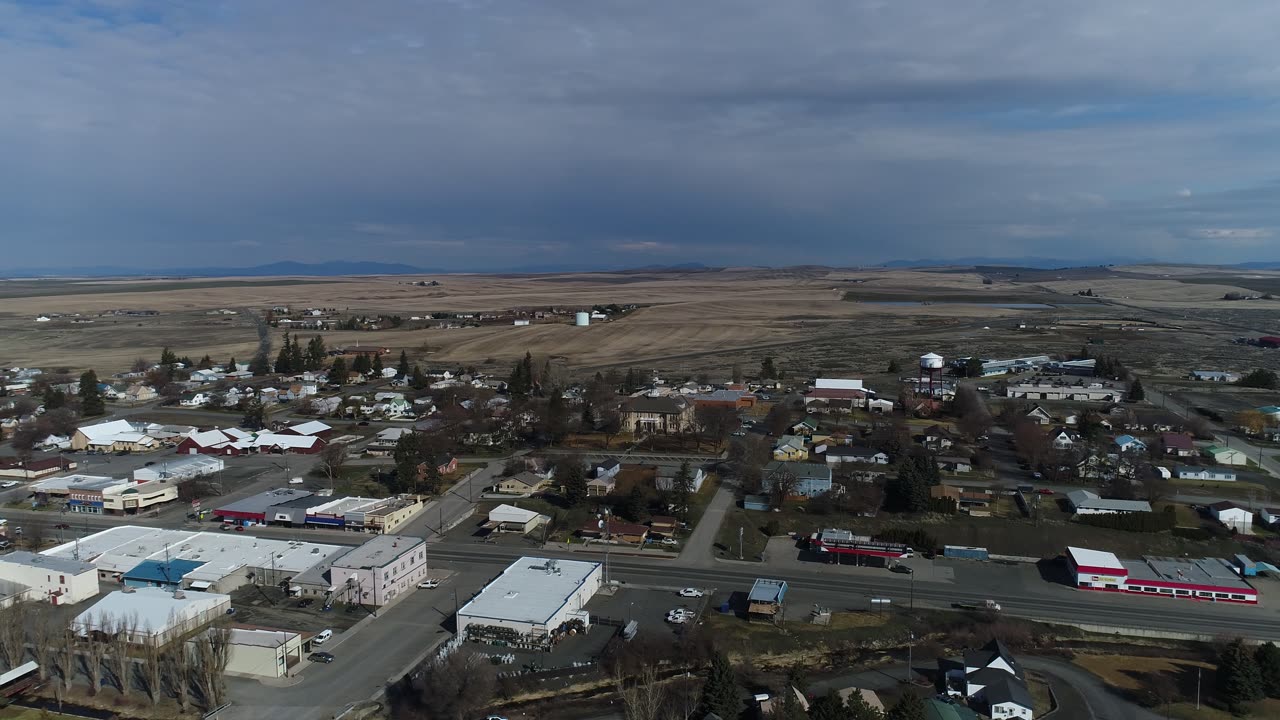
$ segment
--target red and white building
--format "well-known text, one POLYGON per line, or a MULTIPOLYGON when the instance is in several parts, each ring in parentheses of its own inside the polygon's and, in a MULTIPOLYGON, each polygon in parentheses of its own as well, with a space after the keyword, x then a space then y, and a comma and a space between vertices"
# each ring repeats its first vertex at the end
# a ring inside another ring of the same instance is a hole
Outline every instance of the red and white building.
POLYGON ((282 430, 278 431, 279 434, 321 438, 322 439, 327 439, 334 429, 323 422, 313 420, 288 427, 282 430))
POLYGON ((837 557, 843 555, 888 558, 904 558, 913 556, 913 549, 903 544, 877 541, 870 536, 856 535, 847 530, 831 529, 824 529, 810 537, 810 548, 819 553, 829 553, 837 557))
POLYGON ((237 456, 249 453, 253 448, 252 441, 252 433, 233 428, 225 430, 215 429, 192 434, 179 443, 176 450, 180 454, 198 454, 232 456, 237 456))
POLYGON ((1258 591, 1242 578, 1238 568, 1226 560, 1217 558, 1190 559, 1182 558, 1144 557, 1140 560, 1119 560, 1113 553, 1068 546, 1066 553, 1068 566, 1077 588, 1221 602, 1253 604, 1258 603, 1258 591))

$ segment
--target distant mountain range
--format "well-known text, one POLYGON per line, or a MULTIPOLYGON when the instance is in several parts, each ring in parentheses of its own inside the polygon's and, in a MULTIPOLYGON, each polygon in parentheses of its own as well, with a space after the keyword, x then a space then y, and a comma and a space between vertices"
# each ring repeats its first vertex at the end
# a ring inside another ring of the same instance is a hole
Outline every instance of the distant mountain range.
POLYGON ((328 277, 369 275, 444 274, 455 272, 506 273, 623 272, 698 271, 710 269, 701 263, 686 263, 675 265, 654 265, 639 267, 592 265, 535 265, 505 268, 477 268, 465 270, 448 270, 440 268, 425 268, 399 263, 386 263, 367 261, 331 261, 318 263, 282 262, 246 267, 179 267, 143 270, 118 266, 100 266, 16 269, 5 271, 3 277, 15 278, 92 277, 200 277, 204 278, 290 276, 328 277))
POLYGON ((964 257, 947 259, 895 260, 881 264, 885 268, 907 268, 979 265, 988 266, 1005 266, 1051 270, 1052 269, 1092 267, 1111 265, 1127 265, 1157 262, 1153 260, 1124 257, 1080 259, 1072 259, 1037 257, 964 257))

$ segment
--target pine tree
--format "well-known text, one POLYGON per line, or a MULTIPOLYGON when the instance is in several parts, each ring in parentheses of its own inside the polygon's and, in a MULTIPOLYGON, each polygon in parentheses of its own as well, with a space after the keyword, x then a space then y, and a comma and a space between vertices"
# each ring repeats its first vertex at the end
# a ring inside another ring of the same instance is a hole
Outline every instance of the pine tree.
POLYGON ((1268 697, 1280 698, 1280 648, 1270 641, 1257 647, 1255 651, 1255 659, 1260 671, 1264 692, 1268 697))
POLYGON ((371 370, 374 376, 379 378, 382 377, 384 368, 383 362, 380 353, 374 353, 371 363, 371 370))
POLYGON ((555 480, 563 489, 564 497, 569 504, 575 506, 584 503, 587 499, 587 486, 586 471, 580 459, 575 457, 564 457, 557 466, 555 472, 555 480))
POLYGON ((412 370, 411 380, 410 384, 413 389, 418 390, 424 390, 428 388, 430 384, 428 380, 419 367, 415 365, 412 370))
POLYGON ((255 430, 262 429, 265 425, 265 408, 261 402, 254 398, 248 405, 245 410, 242 420, 244 427, 251 430, 255 430))
POLYGON ((397 368, 397 377, 405 378, 410 375, 411 370, 406 351, 402 350, 399 357, 399 362, 397 368))
POLYGON ((851 712, 845 705, 837 691, 833 687, 823 695, 815 699, 811 704, 809 712, 809 720, 852 720, 851 712))
POLYGON ((591 403, 584 401, 581 418, 581 422, 583 430, 590 431, 594 429, 595 423, 595 414, 591 403))
POLYGON ((1225 647, 1219 657, 1217 677, 1218 699, 1234 713, 1241 714, 1246 710, 1249 703, 1262 699, 1264 692, 1263 678, 1259 666, 1251 652, 1244 645, 1242 640, 1238 638, 1225 647))
POLYGON ((42 404, 46 412, 65 407, 66 403, 66 394, 52 386, 48 386, 45 391, 42 400, 42 404))
POLYGON ((249 364, 249 372, 254 375, 259 376, 267 374, 271 372, 271 365, 267 354, 264 349, 260 349, 258 353, 253 358, 249 364))
POLYGON ((313 371, 322 369, 327 353, 322 335, 315 335, 308 342, 306 351, 304 356, 302 369, 313 371))
POLYGON ((672 503, 676 508, 677 513, 682 517, 687 513, 693 491, 693 473, 689 460, 684 460, 672 480, 671 499, 672 503))
POLYGON ((198 369, 208 369, 212 367, 212 362, 211 357, 206 353, 201 359, 197 365, 198 369))
POLYGON ((179 361, 175 353, 172 352, 169 347, 164 347, 161 352, 159 364, 163 366, 171 366, 175 364, 179 361))
POLYGON ((772 715, 772 720, 807 720, 808 716, 800 704, 794 689, 789 686, 783 689, 782 694, 781 701, 772 715))
POLYGON ((348 372, 347 365, 345 359, 341 357, 336 357, 331 366, 328 373, 328 379, 330 383, 335 383, 341 385, 346 383, 348 372))
POLYGON ((702 712, 707 713, 714 713, 722 718, 738 718, 742 707, 741 695, 734 671, 727 657, 722 652, 715 652, 711 659, 711 664, 702 692, 702 712))
POLYGON ((761 365, 761 379, 767 380, 776 378, 778 374, 777 370, 774 364, 774 359, 771 357, 765 357, 761 365))
POLYGON ((845 705, 847 715, 843 716, 843 720, 882 720, 884 716, 882 712, 868 703, 861 693, 856 692, 849 695, 845 705))
POLYGON ((1128 399, 1134 401, 1143 401, 1145 398, 1145 391, 1139 378, 1135 378, 1130 386, 1128 394, 1128 399))
POLYGON ((232 356, 225 367, 225 372, 234 372, 238 370, 236 359, 232 356))
POLYGON ((895 374, 901 372, 901 366, 898 360, 894 359, 891 359, 888 364, 886 372, 895 374))
POLYGON ((78 394, 81 402, 81 412, 85 417, 101 415, 105 413, 105 404, 100 390, 98 378, 95 371, 91 369, 80 375, 78 394))
POLYGON ((908 691, 899 700, 886 714, 886 720, 926 720, 926 708, 922 699, 917 695, 908 691))
POLYGON ((292 372, 292 351, 290 334, 286 332, 283 338, 283 343, 276 360, 274 367, 274 372, 278 374, 283 374, 292 372))
POLYGON ((731 374, 731 379, 734 384, 739 384, 743 382, 743 372, 741 366, 736 363, 732 365, 731 374))
POLYGON ((367 375, 371 372, 371 363, 367 354, 358 354, 354 359, 351 366, 351 369, 356 372, 367 375))
POLYGON ((563 398, 563 392, 558 388, 552 388, 547 404, 544 419, 544 429, 549 439, 553 443, 558 442, 567 434, 568 428, 569 412, 563 398))

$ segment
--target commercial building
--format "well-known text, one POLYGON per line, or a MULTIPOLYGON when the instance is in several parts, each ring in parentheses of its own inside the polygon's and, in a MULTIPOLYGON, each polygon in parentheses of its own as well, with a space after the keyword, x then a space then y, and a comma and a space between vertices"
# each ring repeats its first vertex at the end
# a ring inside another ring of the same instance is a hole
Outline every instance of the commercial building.
POLYGON ((425 541, 420 538, 396 535, 380 535, 336 559, 330 566, 331 579, 338 599, 351 603, 379 606, 387 604, 400 594, 413 589, 417 583, 426 578, 427 571, 425 541))
POLYGON ((44 551, 45 556, 79 559, 91 563, 97 570, 100 579, 121 582, 124 576, 146 560, 164 561, 187 560, 203 563, 182 575, 182 588, 226 593, 251 582, 273 585, 313 567, 344 548, 340 546, 253 537, 238 533, 194 532, 124 525, 111 528, 44 551))
MULTIPOLYGON (((214 510, 213 516, 234 524, 251 523, 266 523, 271 510, 278 506, 315 497, 313 492, 290 488, 278 488, 265 491, 214 510)), ((320 505, 327 501, 317 498, 311 505, 320 505)), ((286 520, 290 517, 286 514, 286 520)))
POLYGON ((68 510, 74 513, 132 515, 177 500, 178 494, 176 485, 165 481, 139 482, 100 476, 71 475, 42 480, 30 486, 33 492, 50 496, 66 498, 68 510))
POLYGON ((111 593, 74 619, 70 626, 77 635, 85 636, 94 631, 118 633, 122 625, 126 623, 129 641, 134 644, 161 647, 209 624, 226 613, 230 606, 230 595, 201 592, 168 591, 157 588, 127 588, 111 593))
POLYGON ((809 544, 810 549, 837 559, 840 555, 886 558, 898 558, 911 557, 914 553, 914 549, 901 543, 878 541, 867 535, 854 535, 851 531, 831 528, 827 528, 811 535, 809 544))
POLYGON ((780 622, 784 611, 785 596, 789 586, 785 581, 773 579, 760 578, 755 580, 748 596, 747 605, 748 620, 762 620, 772 622, 780 622))
POLYGON ((623 403, 621 409, 622 431, 638 434, 668 434, 682 431, 689 426, 693 418, 693 404, 679 396, 660 396, 647 395, 630 398, 623 403))
POLYGON ((1008 384, 1005 389, 1005 397, 1029 400, 1065 400, 1081 402, 1119 402, 1123 396, 1123 391, 1119 388, 1099 382, 1086 383, 1082 381, 1071 383, 1058 378, 1049 378, 1037 377, 1025 382, 1008 384))
POLYGON ((234 675, 273 678, 288 677, 289 669, 301 661, 303 654, 303 639, 299 633, 261 628, 233 627, 229 633, 229 655, 225 672, 234 675))
POLYGON ((250 452, 253 448, 252 441, 253 433, 235 428, 215 429, 191 434, 182 439, 177 446, 177 453, 184 455, 194 455, 199 454, 208 455, 239 456, 250 452))
POLYGON ((61 457, 54 457, 37 460, 21 460, 15 457, 0 458, 0 478, 12 478, 28 480, 38 479, 76 468, 78 463, 61 457))
POLYGON ((56 605, 69 605, 78 603, 96 596, 99 592, 99 584, 95 566, 72 558, 51 557, 24 551, 16 551, 0 556, 0 580, 22 586, 27 589, 19 596, 25 600, 49 602, 56 605))
POLYGON ((1097 494, 1088 490, 1078 489, 1067 492, 1066 496, 1068 504, 1074 513, 1078 515, 1105 514, 1117 514, 1141 512, 1152 512, 1152 508, 1149 502, 1136 500, 1103 499, 1097 494))
POLYGON ((161 445, 156 439, 145 433, 145 425, 140 428, 124 419, 80 427, 71 437, 71 449, 76 450, 95 450, 103 452, 114 452, 124 450, 134 452, 143 452, 156 449, 161 445))
POLYGON ((1258 602, 1258 591, 1247 583, 1231 563, 1219 558, 1190 559, 1180 558, 1145 557, 1140 560, 1119 560, 1113 553, 1080 548, 1068 547, 1066 554, 1069 569, 1077 587, 1084 589, 1103 590, 1212 601, 1254 604, 1258 602))
POLYGON ((517 532, 523 534, 527 534, 540 524, 549 520, 549 518, 534 511, 510 505, 504 504, 496 507, 489 512, 486 527, 498 532, 517 532))
POLYGON ((154 464, 134 470, 133 479, 138 482, 166 480, 174 482, 197 477, 213 475, 225 469, 225 463, 221 458, 202 455, 187 455, 159 461, 154 464))
POLYGON ((459 635, 474 642, 502 642, 508 646, 535 649, 549 649, 570 630, 584 630, 590 626, 590 617, 584 606, 602 587, 602 564, 593 562, 529 557, 522 557, 507 568, 458 611, 457 622, 459 635))
POLYGON ((121 579, 124 585, 135 588, 154 587, 170 591, 182 589, 183 578, 206 563, 192 560, 173 559, 171 560, 145 560, 123 574, 121 579))
POLYGON ((1209 445, 1203 449, 1203 454, 1217 464, 1234 466, 1247 464, 1248 460, 1244 452, 1236 449, 1217 445, 1209 445))

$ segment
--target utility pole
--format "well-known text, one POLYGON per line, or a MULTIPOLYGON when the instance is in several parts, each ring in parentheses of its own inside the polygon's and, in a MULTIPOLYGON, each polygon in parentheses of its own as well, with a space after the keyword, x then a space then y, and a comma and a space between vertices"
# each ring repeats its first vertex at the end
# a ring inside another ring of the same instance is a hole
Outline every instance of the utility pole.
POLYGON ((912 669, 913 661, 913 656, 914 634, 909 631, 909 646, 908 644, 909 651, 907 668, 906 673, 906 682, 911 684, 913 677, 913 673, 912 669))
POLYGON ((739 532, 739 561, 743 560, 743 541, 744 529, 740 525, 739 532))
POLYGON ((909 608, 912 612, 914 609, 914 572, 912 572, 910 576, 910 587, 909 604, 909 608))
POLYGON ((1202 668, 1197 667, 1197 674, 1196 697, 1196 710, 1198 711, 1200 708, 1200 696, 1201 680, 1202 668))

